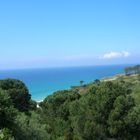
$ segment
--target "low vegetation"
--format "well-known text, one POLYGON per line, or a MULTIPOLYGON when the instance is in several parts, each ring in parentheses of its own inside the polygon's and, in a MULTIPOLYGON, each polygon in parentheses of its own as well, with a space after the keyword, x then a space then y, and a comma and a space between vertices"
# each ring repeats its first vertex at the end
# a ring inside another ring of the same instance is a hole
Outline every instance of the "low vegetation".
POLYGON ((118 75, 113 77, 107 78, 106 79, 96 80, 90 84, 84 85, 84 81, 80 81, 80 86, 74 87, 70 90, 59 91, 45 98, 44 101, 39 104, 39 108, 36 107, 36 102, 31 100, 31 96, 27 88, 24 83, 18 80, 10 79, 1 80, 0 83, 0 140, 139 140, 140 138, 140 81, 139 76, 136 72, 135 74, 118 75))

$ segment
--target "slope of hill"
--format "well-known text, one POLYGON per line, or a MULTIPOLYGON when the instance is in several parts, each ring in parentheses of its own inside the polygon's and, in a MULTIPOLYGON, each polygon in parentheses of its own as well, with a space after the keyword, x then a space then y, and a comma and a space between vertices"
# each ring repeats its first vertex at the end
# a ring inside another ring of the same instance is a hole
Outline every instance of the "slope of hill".
POLYGON ((104 78, 100 80, 96 80, 90 83, 85 85, 82 81, 80 86, 75 86, 68 90, 57 91, 57 92, 45 98, 43 102, 40 103, 38 107, 36 107, 36 102, 31 100, 30 95, 26 86, 21 81, 13 79, 6 79, 0 81, 0 139, 5 140, 9 139, 14 140, 95 140, 119 140, 139 140, 140 138, 140 79, 138 74, 125 75, 121 74, 115 76, 104 78))

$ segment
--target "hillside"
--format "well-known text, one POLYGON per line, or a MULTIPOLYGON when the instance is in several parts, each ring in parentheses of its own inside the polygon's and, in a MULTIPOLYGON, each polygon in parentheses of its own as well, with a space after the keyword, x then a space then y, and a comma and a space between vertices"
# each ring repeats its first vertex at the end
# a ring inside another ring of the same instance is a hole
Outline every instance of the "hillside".
POLYGON ((58 91, 47 97, 40 103, 38 109, 36 102, 31 100, 31 96, 27 88, 23 82, 15 79, 10 79, 0 80, 0 140, 133 140, 140 140, 140 80, 138 74, 133 74, 125 75, 122 74, 94 81, 85 85, 83 81, 80 82, 80 86, 73 86, 70 90, 66 90, 58 91))
POLYGON ((140 89, 138 90, 138 89, 140 85, 140 79, 138 74, 124 75, 126 74, 117 74, 119 75, 115 75, 110 77, 103 78, 99 80, 96 80, 87 84, 84 84, 81 86, 82 85, 78 86, 72 86, 72 89, 70 90, 76 91, 80 94, 82 95, 83 94, 87 92, 89 88, 93 88, 91 87, 93 86, 98 82, 110 82, 108 81, 115 82, 124 82, 132 85, 134 91, 135 93, 137 89, 139 92, 140 90, 140 89))

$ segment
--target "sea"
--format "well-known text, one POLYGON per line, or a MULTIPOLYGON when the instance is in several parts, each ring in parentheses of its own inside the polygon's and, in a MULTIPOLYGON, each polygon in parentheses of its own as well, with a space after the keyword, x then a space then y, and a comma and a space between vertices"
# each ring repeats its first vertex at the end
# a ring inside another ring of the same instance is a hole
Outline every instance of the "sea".
POLYGON ((40 101, 42 100, 49 95, 59 90, 70 89, 72 85, 73 86, 77 86, 81 84, 80 83, 81 80, 85 82, 85 83, 89 83, 95 80, 95 79, 99 79, 115 75, 124 73, 124 68, 131 65, 110 65, 106 66, 85 66, 78 67, 54 68, 30 69, 10 70, 0 70, 0 79, 12 78, 21 80, 25 83, 28 88, 33 100, 40 101))

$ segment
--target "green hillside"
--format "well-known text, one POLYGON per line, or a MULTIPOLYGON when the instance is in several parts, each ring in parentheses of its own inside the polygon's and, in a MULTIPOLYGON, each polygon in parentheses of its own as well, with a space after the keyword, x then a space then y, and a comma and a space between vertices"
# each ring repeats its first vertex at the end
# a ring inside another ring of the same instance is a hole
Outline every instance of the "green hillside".
POLYGON ((126 75, 122 74, 94 81, 88 84, 84 84, 84 81, 80 81, 80 86, 74 86, 69 90, 59 91, 45 98, 43 102, 37 103, 31 100, 31 96, 27 88, 23 82, 15 79, 10 79, 0 80, 0 140, 139 140, 140 138, 140 78, 139 74, 127 73, 126 75))

